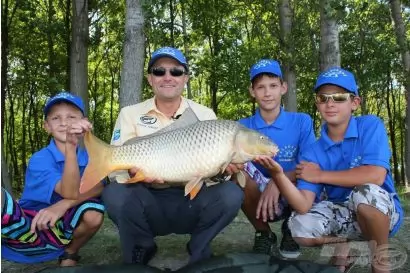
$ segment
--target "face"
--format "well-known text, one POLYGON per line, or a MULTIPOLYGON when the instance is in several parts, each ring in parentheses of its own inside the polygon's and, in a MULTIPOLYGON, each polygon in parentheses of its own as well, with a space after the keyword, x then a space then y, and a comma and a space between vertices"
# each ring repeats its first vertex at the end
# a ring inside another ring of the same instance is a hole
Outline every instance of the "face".
POLYGON ((316 99, 316 106, 320 113, 322 118, 330 125, 336 126, 348 124, 353 111, 354 111, 359 107, 360 103, 360 98, 348 92, 344 89, 340 87, 333 85, 322 85, 316 95, 317 98, 321 97, 322 101, 320 102, 316 99), (330 97, 325 95, 331 95, 337 94, 334 99, 338 102, 336 102, 330 97))
POLYGON ((61 102, 63 103, 58 103, 52 106, 48 113, 46 118, 44 122, 44 127, 47 132, 53 136, 56 142, 65 143, 66 139, 66 130, 68 125, 80 120, 83 116, 82 112, 75 106, 69 103, 61 102))
POLYGON ((254 81, 253 85, 250 89, 250 93, 252 97, 254 97, 261 111, 267 112, 272 111, 279 110, 281 102, 281 98, 287 91, 287 87, 286 83, 281 83, 281 79, 277 77, 273 77, 266 75, 262 75, 254 81))
POLYGON ((177 99, 179 99, 183 92, 186 83, 187 83, 189 76, 185 74, 172 76, 170 70, 181 70, 185 71, 185 68, 175 60, 171 58, 164 57, 159 59, 152 65, 151 72, 147 77, 148 81, 152 88, 154 93, 159 100, 170 101, 177 99), (155 75, 152 73, 152 69, 155 69, 159 71, 165 69, 166 73, 163 75, 155 75))

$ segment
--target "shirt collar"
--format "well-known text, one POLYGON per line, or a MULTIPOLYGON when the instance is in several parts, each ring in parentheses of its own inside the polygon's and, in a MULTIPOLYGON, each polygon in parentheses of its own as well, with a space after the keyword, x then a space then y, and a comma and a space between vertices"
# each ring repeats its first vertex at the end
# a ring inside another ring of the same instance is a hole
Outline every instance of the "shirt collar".
MULTIPOLYGON (((65 162, 65 157, 63 153, 59 150, 55 142, 54 138, 52 138, 47 148, 50 152, 54 158, 56 162, 61 163, 61 162, 65 162)), ((86 166, 88 162, 88 156, 86 150, 83 148, 77 148, 77 155, 78 165, 81 166, 86 166)))
MULTIPOLYGON (((338 143, 335 142, 329 137, 327 132, 328 128, 326 123, 322 126, 321 130, 321 134, 320 141, 322 144, 325 150, 327 150, 338 143)), ((344 136, 344 140, 352 138, 357 138, 358 136, 357 121, 356 121, 355 117, 351 116, 349 123, 344 136)))
MULTIPOLYGON (((146 114, 149 114, 153 112, 158 113, 162 115, 164 115, 157 107, 155 103, 155 97, 148 99, 144 105, 143 109, 146 114)), ((189 106, 188 100, 183 97, 182 96, 180 105, 174 115, 175 116, 182 114, 189 106)))
POLYGON ((284 111, 283 107, 280 107, 280 110, 279 114, 276 119, 271 125, 267 124, 263 118, 260 113, 260 109, 258 107, 255 114, 255 124, 257 129, 259 129, 271 126, 280 129, 284 129, 286 125, 286 115, 287 115, 286 111, 284 111))

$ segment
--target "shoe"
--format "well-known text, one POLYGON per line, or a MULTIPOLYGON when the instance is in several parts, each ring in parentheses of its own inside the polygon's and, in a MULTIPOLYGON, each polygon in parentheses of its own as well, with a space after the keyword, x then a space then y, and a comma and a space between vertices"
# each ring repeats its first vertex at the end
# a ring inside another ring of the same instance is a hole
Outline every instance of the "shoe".
POLYGON ((288 226, 288 219, 285 219, 282 225, 282 237, 279 248, 279 253, 280 253, 282 257, 290 259, 295 259, 300 256, 301 252, 300 250, 300 246, 295 242, 291 234, 290 230, 288 226))
POLYGON ((277 243, 277 238, 275 234, 271 231, 256 231, 255 234, 254 244, 253 248, 253 252, 257 253, 262 254, 272 255, 277 243))
POLYGON ((155 244, 153 247, 149 248, 145 248, 138 246, 135 247, 132 254, 132 263, 134 264, 138 264, 147 265, 150 260, 154 257, 157 251, 157 247, 155 244))

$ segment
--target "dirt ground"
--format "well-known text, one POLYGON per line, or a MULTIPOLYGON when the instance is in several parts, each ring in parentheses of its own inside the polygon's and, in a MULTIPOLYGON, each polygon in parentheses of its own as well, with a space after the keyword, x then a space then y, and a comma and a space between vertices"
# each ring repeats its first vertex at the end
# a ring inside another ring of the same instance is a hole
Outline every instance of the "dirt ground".
MULTIPOLYGON (((82 249, 80 254, 82 258, 79 265, 121 263, 121 254, 117 232, 115 227, 110 220, 106 217, 103 227, 89 243, 82 249)), ((218 255, 226 253, 250 252, 252 247, 254 230, 241 212, 236 219, 220 234, 213 240, 212 247, 214 254, 218 255)), ((176 269, 185 265, 188 260, 188 255, 185 250, 186 241, 190 240, 188 236, 180 235, 170 235, 162 237, 158 237, 157 242, 159 249, 158 253, 149 265, 163 269, 165 268, 176 269)), ((410 272, 410 261, 402 255, 408 255, 410 252, 410 217, 408 217, 398 233, 390 242, 398 252, 394 253, 401 255, 401 259, 405 259, 405 264, 391 272, 391 273, 410 272)), ((19 272, 32 273, 36 272, 47 267, 54 267, 57 265, 55 261, 41 264, 31 265, 17 264, 2 260, 1 265, 1 272, 10 273, 15 273, 19 272)), ((303 248, 300 259, 309 260, 327 264, 329 251, 321 248, 303 248)), ((362 265, 353 267, 349 272, 355 273, 370 272, 369 265, 362 265)), ((274 223, 271 228, 279 235, 280 224, 274 223)), ((405 209, 409 211, 410 206, 405 209)))

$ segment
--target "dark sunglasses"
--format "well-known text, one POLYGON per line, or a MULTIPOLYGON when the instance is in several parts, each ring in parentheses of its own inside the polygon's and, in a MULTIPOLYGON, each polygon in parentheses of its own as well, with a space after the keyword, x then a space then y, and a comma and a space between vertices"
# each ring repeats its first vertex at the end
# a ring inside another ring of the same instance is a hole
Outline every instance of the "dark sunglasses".
POLYGON ((184 69, 183 69, 175 67, 170 69, 166 69, 162 67, 154 67, 156 68, 152 68, 151 73, 155 76, 160 77, 165 75, 168 70, 170 74, 170 75, 174 77, 179 77, 187 73, 186 72, 184 69))
POLYGON ((330 98, 331 98, 334 103, 339 103, 346 102, 350 97, 354 97, 355 96, 349 93, 335 93, 333 94, 317 94, 315 98, 316 103, 320 104, 324 104, 327 103, 330 98))

